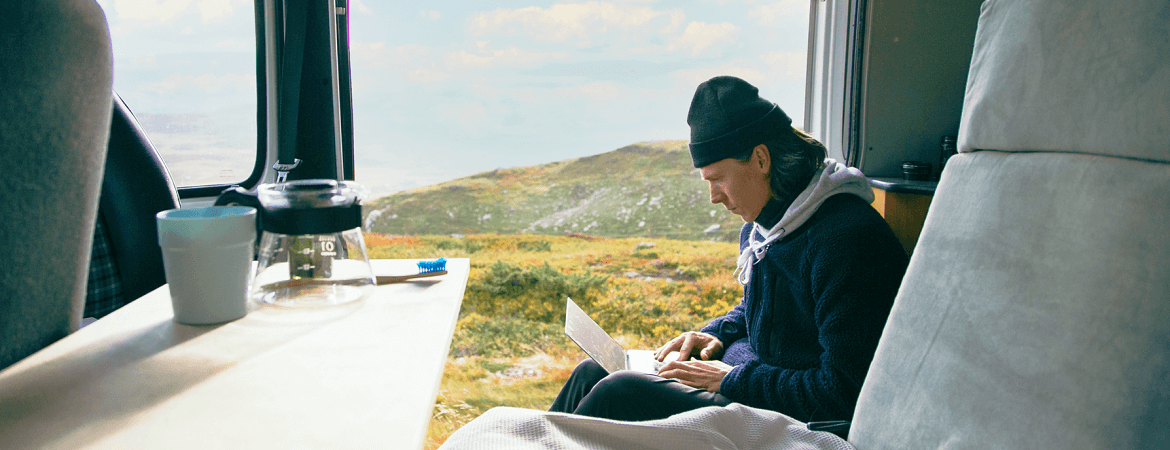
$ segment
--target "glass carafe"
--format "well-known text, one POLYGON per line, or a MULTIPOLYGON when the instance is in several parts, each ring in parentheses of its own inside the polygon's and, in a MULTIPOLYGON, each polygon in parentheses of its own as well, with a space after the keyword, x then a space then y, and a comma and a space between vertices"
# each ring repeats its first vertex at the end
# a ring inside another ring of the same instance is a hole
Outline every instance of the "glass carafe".
POLYGON ((300 180, 284 183, 260 185, 254 192, 233 187, 222 194, 216 204, 238 203, 257 207, 260 212, 259 227, 262 231, 257 254, 257 264, 250 286, 249 298, 258 303, 291 308, 309 308, 348 304, 365 298, 374 288, 374 279, 361 231, 360 201, 365 192, 357 183, 332 180, 300 180))

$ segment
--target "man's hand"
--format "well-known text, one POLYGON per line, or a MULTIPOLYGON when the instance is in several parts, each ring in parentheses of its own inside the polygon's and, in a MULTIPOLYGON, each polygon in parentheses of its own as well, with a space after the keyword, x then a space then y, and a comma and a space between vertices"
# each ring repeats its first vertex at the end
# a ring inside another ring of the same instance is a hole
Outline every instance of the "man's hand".
POLYGON ((677 350, 680 354, 678 360, 685 361, 696 355, 701 360, 710 360, 720 358, 724 349, 723 343, 713 335, 697 332, 686 332, 656 350, 655 357, 658 361, 663 361, 670 352, 677 350))
POLYGON ((658 375, 664 378, 674 379, 686 385, 716 393, 720 392, 721 381, 733 367, 719 361, 671 361, 660 368, 658 375))

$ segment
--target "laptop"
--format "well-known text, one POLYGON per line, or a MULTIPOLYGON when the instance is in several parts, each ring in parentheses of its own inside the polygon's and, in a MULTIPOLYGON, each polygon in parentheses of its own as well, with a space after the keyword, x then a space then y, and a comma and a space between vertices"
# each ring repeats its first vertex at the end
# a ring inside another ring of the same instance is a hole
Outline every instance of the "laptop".
MULTIPOLYGON (((621 370, 631 370, 657 374, 658 370, 665 362, 656 361, 653 350, 626 350, 581 309, 571 298, 567 298, 565 333, 591 358, 611 373, 621 370)), ((668 361, 677 358, 677 352, 673 352, 671 356, 666 357, 668 361)))

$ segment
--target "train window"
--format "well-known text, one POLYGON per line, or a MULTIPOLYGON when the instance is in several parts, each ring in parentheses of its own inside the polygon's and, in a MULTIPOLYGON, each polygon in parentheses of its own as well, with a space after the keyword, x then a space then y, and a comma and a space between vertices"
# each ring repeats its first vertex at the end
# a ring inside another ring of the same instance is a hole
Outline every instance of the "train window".
POLYGON ((685 140, 690 136, 685 117, 696 85, 715 75, 738 75, 759 87, 762 96, 779 104, 801 127, 804 115, 806 59, 810 0, 744 1, 605 2, 402 2, 362 0, 349 3, 356 179, 378 196, 443 182, 499 168, 536 165, 606 152, 642 141, 685 140))
POLYGON ((257 125, 255 8, 253 0, 183 1, 127 0, 96 0, 105 12, 113 43, 114 65, 114 89, 128 105, 158 151, 178 187, 239 183, 251 176, 257 157, 257 125))
MULTIPOLYGON (((737 75, 758 87, 762 96, 779 104, 800 127, 803 118, 810 0, 750 2, 741 0, 648 2, 608 1, 406 2, 351 0, 348 7, 352 83, 355 178, 376 198, 485 173, 467 182, 509 181, 493 169, 541 165, 601 154, 642 142, 688 140, 687 110, 698 84, 716 75, 737 75)), ((602 244, 586 252, 575 245, 509 236, 441 238, 434 246, 457 255, 475 253, 490 240, 511 241, 521 256, 504 256, 492 250, 472 256, 473 271, 454 342, 502 342, 519 353, 555 341, 564 323, 510 311, 544 310, 554 292, 603 290, 612 318, 626 311, 686 309, 673 300, 693 295, 693 320, 701 321, 722 313, 739 297, 729 266, 724 277, 695 276, 707 294, 675 288, 691 281, 635 281, 624 268, 643 264, 656 274, 660 266, 683 272, 667 249, 665 227, 650 231, 632 209, 662 209, 663 186, 638 183, 635 187, 648 195, 628 197, 620 212, 632 233, 643 233, 652 242, 602 244), (606 254, 579 258, 569 270, 558 264, 574 256, 561 251, 606 254), (484 305, 509 305, 499 317, 488 314, 484 305), (515 292, 520 285, 525 294, 495 294, 496 285, 515 292)), ((510 369, 513 353, 452 344, 452 353, 461 356, 448 365, 428 437, 428 449, 492 404, 546 409, 556 392, 544 386, 560 386, 581 355, 552 349, 546 356, 555 361, 538 382, 517 382, 525 392, 468 378, 456 365, 487 373, 510 369)), ((389 222, 376 222, 385 209, 369 213, 369 231, 398 235, 449 235, 443 220, 467 224, 469 214, 452 212, 464 202, 465 186, 454 185, 422 200, 439 213, 422 221, 385 213, 389 222)), ((549 221, 536 234, 567 234, 566 240, 588 241, 609 231, 585 220, 549 221)), ((682 261, 697 261, 711 254, 712 266, 734 264, 735 244, 724 242, 703 250, 681 243, 682 261)), ((738 218, 711 206, 711 223, 727 223, 724 241, 737 237, 738 218)), ((659 334, 673 325, 626 328, 649 345, 661 345, 659 334)), ((368 236, 367 243, 381 242, 379 250, 404 258, 412 249, 389 250, 390 242, 406 242, 415 237, 368 236)), ((695 174, 693 187, 704 192, 692 198, 705 200, 706 186, 695 174)), ((492 223, 492 214, 477 213, 473 223, 492 223)), ((559 179, 545 186, 524 186, 552 191, 559 179)))

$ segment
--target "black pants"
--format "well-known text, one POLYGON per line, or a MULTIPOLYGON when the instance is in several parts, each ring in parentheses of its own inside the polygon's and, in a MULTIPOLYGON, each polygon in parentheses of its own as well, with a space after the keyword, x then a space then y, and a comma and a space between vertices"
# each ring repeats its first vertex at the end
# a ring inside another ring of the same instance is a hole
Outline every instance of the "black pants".
POLYGON ((708 406, 725 406, 733 402, 727 397, 701 389, 692 388, 677 381, 663 378, 656 375, 632 371, 619 371, 611 374, 591 359, 587 359, 577 366, 555 400, 550 411, 629 421, 641 421, 665 418, 675 414, 708 406))

